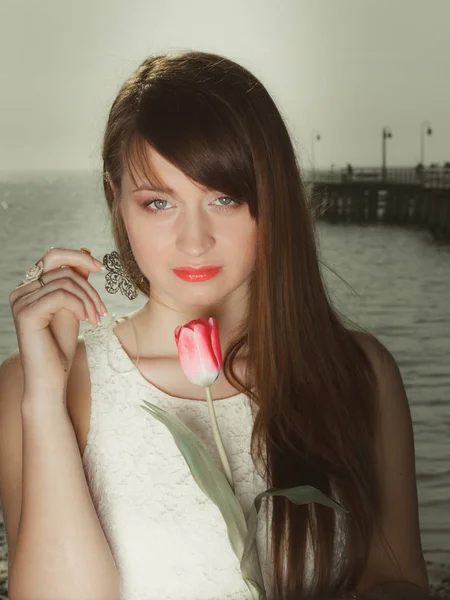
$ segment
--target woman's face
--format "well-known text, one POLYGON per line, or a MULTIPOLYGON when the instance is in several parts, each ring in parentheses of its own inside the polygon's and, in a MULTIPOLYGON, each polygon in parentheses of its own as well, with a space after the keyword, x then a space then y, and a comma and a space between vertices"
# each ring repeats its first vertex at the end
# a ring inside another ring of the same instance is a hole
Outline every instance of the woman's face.
POLYGON ((132 250, 140 269, 150 282, 152 291, 157 291, 159 297, 170 298, 178 305, 203 306, 221 305, 226 299, 235 296, 240 297, 242 292, 247 292, 256 258, 257 234, 256 221, 251 217, 247 203, 240 204, 220 192, 203 189, 160 155, 148 145, 148 160, 152 171, 165 189, 154 191, 143 176, 135 176, 136 186, 127 170, 123 173, 121 194, 122 214, 132 250), (223 269, 213 278, 205 281, 189 282, 180 279, 172 270, 178 266, 219 266, 223 269))

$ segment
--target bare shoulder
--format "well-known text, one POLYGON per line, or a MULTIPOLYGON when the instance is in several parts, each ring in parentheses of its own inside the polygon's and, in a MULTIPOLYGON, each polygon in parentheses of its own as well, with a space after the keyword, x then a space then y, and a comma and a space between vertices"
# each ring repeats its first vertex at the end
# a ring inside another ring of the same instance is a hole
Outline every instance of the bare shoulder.
POLYGON ((79 335, 77 346, 73 360, 71 370, 68 378, 66 396, 67 408, 76 436, 81 456, 83 455, 86 444, 86 440, 90 422, 91 396, 90 376, 86 353, 86 349, 83 337, 79 335))
POLYGON ((0 363, 0 377, 4 378, 6 377, 10 377, 12 372, 17 375, 22 373, 22 368, 20 358, 20 354, 18 349, 17 349, 0 363))
POLYGON ((411 417, 408 398, 403 381, 401 370, 395 358, 389 349, 373 335, 359 331, 352 331, 357 342, 366 354, 371 364, 376 378, 377 392, 377 398, 381 412, 381 419, 391 424, 397 422, 397 427, 404 426, 410 429, 411 425, 411 417))
POLYGON ((364 331, 356 330, 349 330, 355 340, 368 357, 378 376, 389 366, 392 367, 397 364, 392 354, 385 345, 372 334, 364 331))
POLYGON ((0 365, 0 389, 3 391, 0 395, 0 399, 2 403, 8 402, 8 398, 13 398, 15 402, 19 402, 23 395, 23 373, 19 350, 17 349, 6 358, 0 365))
POLYGON ((23 371, 19 352, 17 349, 0 364, 0 501, 5 529, 8 551, 8 575, 14 554, 21 509, 22 485, 22 425, 21 402, 23 395, 23 371))

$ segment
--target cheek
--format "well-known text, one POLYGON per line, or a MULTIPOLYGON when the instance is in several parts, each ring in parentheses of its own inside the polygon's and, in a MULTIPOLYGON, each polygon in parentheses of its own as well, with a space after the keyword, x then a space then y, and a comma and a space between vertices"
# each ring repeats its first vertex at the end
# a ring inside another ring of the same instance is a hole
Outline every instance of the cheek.
POLYGON ((136 238, 136 248, 141 259, 150 263, 155 260, 160 260, 167 255, 171 246, 168 240, 167 236, 149 233, 147 230, 143 234, 136 238))
POLYGON ((229 251, 231 255, 236 257, 243 266, 254 263, 257 253, 257 231, 255 227, 246 226, 235 230, 231 238, 229 238, 229 251))
POLYGON ((167 239, 165 242, 164 237, 149 231, 149 228, 136 226, 131 230, 129 230, 129 235, 132 249, 137 261, 141 267, 145 266, 147 268, 151 265, 153 260, 157 259, 158 255, 161 258, 166 251, 166 247, 167 239))

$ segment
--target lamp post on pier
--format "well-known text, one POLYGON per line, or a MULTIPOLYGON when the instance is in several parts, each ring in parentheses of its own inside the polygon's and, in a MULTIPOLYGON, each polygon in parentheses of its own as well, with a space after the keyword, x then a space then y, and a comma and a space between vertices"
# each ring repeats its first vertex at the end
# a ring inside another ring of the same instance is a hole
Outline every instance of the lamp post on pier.
POLYGON ((384 126, 382 132, 382 180, 386 182, 386 139, 388 138, 392 138, 392 133, 390 129, 390 127, 384 126))
POLYGON ((315 180, 315 162, 314 149, 314 145, 316 140, 319 141, 321 140, 320 132, 316 131, 318 130, 314 130, 312 131, 311 150, 312 170, 312 177, 314 182, 315 180))
POLYGON ((421 123, 420 134, 420 162, 424 167, 425 165, 425 127, 427 128, 426 130, 426 134, 428 135, 432 135, 432 129, 430 123, 427 121, 425 121, 421 123))

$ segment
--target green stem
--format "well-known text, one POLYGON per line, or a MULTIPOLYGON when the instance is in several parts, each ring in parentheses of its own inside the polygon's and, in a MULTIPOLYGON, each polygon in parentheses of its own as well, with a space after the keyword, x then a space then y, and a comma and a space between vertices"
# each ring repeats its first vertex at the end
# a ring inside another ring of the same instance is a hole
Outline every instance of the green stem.
POLYGON ((234 493, 234 486, 231 469, 225 449, 223 444, 218 426, 214 408, 213 403, 211 392, 211 386, 206 386, 205 389, 208 406, 209 413, 212 425, 214 437, 225 473, 231 487, 234 493))

